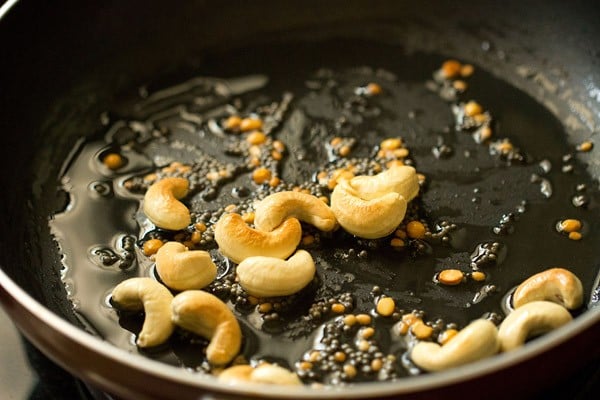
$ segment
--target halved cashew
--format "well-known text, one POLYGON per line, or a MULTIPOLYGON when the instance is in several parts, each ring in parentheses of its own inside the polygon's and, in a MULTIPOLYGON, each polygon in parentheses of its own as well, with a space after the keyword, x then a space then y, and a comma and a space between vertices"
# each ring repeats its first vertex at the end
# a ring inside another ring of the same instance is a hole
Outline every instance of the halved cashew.
POLYGON ((214 365, 224 365, 230 362, 238 353, 241 347, 242 335, 238 321, 227 305, 214 295, 200 290, 188 290, 176 295, 172 302, 172 322, 182 328, 190 331, 209 340, 209 344, 206 351, 208 362, 214 365))
POLYGON ((266 363, 262 363, 256 367, 248 365, 238 365, 227 368, 219 375, 218 380, 231 385, 242 383, 259 383, 268 384, 291 385, 299 385, 302 383, 295 373, 287 369, 274 364, 266 363))
POLYGON ((159 275, 165 285, 172 289, 180 291, 194 289, 200 289, 210 284, 217 277, 217 267, 213 262, 208 252, 199 250, 189 251, 187 247, 180 243, 175 241, 163 244, 156 254, 156 268, 159 275))
POLYGON ((479 319, 474 321, 460 331, 448 342, 442 346, 436 343, 423 341, 416 344, 411 353, 411 358, 416 365, 425 370, 430 371, 439 371, 476 361, 487 357, 497 353, 499 348, 498 331, 496 327, 490 320, 479 319))
POLYGON ((340 225, 347 231, 352 234, 363 238, 374 239, 386 236, 394 231, 404 218, 407 206, 407 202, 403 196, 395 192, 390 192, 369 200, 362 198, 358 192, 352 188, 347 180, 341 180, 332 192, 331 199, 331 208, 335 215, 340 225))
POLYGON ((572 316, 567 309, 560 305, 549 301, 535 301, 525 304, 509 314, 500 325, 498 335, 500 342, 502 351, 507 351, 512 350, 522 345, 529 337, 548 332, 561 326, 572 320, 572 316))
POLYGON ((257 229, 268 232, 273 230, 288 218, 293 217, 313 225, 322 231, 330 231, 334 229, 336 225, 336 220, 335 216, 329 207, 321 200, 313 195, 300 192, 290 191, 284 191, 271 194, 265 198, 256 205, 254 223, 257 229))
POLYGON ((225 256, 229 258, 236 263, 239 263, 246 258, 254 256, 266 256, 284 259, 293 253, 301 240, 302 230, 300 223, 296 218, 288 218, 280 225, 272 231, 266 232, 254 229, 247 225, 240 215, 235 213, 229 213, 222 216, 217 223, 215 227, 215 240, 219 247, 219 251, 225 256))
POLYGON ((298 250, 295 254, 286 261, 278 258, 260 256, 250 257, 243 260, 237 267, 237 273, 240 285, 251 295, 258 297, 266 297, 285 296, 293 294, 299 291, 312 281, 316 271, 315 264, 310 254, 306 251, 302 250, 298 250))
POLYGON ((354 177, 350 181, 350 186, 355 189, 362 199, 367 200, 372 200, 388 193, 393 192, 400 194, 404 197, 407 202, 416 197, 419 191, 419 185, 416 170, 410 166, 392 166, 392 167, 374 176, 369 176, 363 175, 354 177))
POLYGON ((568 309, 577 309, 583 304, 583 289, 582 284, 578 277, 568 270, 561 268, 552 268, 536 274, 527 279, 520 284, 515 291, 512 299, 514 308, 518 308, 525 304, 533 301, 542 300, 551 301, 560 304, 568 309))
POLYGON ((144 197, 143 210, 146 215, 157 227, 170 230, 180 230, 185 228, 190 224, 191 220, 190 213, 187 207, 178 200, 187 195, 189 187, 189 182, 186 178, 170 177, 160 180, 149 187, 144 197))
POLYGON ((112 292, 112 300, 116 307, 125 310, 137 311, 143 309, 145 313, 145 317, 142 329, 138 335, 137 341, 137 345, 142 348, 156 346, 166 341, 170 336, 174 330, 174 326, 171 320, 171 303, 173 296, 167 288, 152 278, 129 278, 116 286, 112 292))

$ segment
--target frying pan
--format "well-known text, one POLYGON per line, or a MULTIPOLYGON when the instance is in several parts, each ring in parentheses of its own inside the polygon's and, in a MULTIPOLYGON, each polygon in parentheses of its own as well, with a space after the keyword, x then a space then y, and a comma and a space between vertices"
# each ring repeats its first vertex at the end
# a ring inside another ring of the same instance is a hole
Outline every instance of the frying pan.
MULTIPOLYGON (((599 358, 600 311, 593 307, 567 326, 530 343, 524 349, 445 372, 416 377, 389 384, 363 385, 331 391, 272 387, 267 391, 254 387, 225 388, 208 379, 122 351, 85 331, 73 312, 60 277, 60 256, 48 229, 48 217, 65 206, 67 200, 57 188, 62 164, 79 139, 97 132, 99 115, 113 105, 120 93, 160 76, 200 70, 214 55, 260 43, 308 42, 334 38, 381 41, 404 49, 470 60, 542 103, 565 128, 570 145, 598 137, 600 118, 600 61, 598 11, 592 2, 452 2, 426 4, 390 1, 219 2, 193 1, 170 4, 166 2, 106 1, 92 5, 86 2, 20 2, 7 2, 0 26, 1 149, 0 266, 0 301, 26 338, 68 371, 97 387, 124 398, 140 399, 163 398, 328 398, 463 397, 473 395, 473 389, 525 398, 543 384, 570 374, 577 366, 599 358)), ((595 182, 600 175, 600 159, 594 151, 581 156, 595 182)), ((294 63, 292 57, 281 60, 282 69, 294 63)), ((588 282, 587 287, 596 288, 592 295, 598 296, 598 282, 588 282)), ((591 229, 599 228, 596 220, 591 229)))

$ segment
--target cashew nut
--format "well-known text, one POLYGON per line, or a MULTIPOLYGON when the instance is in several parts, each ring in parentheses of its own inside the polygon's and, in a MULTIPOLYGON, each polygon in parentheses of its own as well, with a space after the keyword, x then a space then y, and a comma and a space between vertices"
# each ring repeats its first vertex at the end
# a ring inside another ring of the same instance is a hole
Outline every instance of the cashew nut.
POLYGON ((191 222, 190 212, 186 206, 178 200, 186 196, 188 192, 189 184, 187 179, 175 177, 168 177, 160 180, 149 187, 144 197, 143 211, 153 224, 160 228, 171 230, 180 230, 186 228, 191 222))
POLYGON ((277 365, 268 363, 262 363, 256 367, 248 365, 238 365, 230 367, 222 371, 218 378, 219 381, 232 385, 242 382, 247 383, 280 384, 278 385, 300 385, 301 381, 295 373, 277 365))
POLYGON ((199 250, 189 251, 187 247, 178 242, 168 242, 161 246, 156 255, 156 269, 161 279, 165 285, 172 289, 180 291, 194 289, 200 289, 211 283, 217 277, 217 267, 213 262, 208 252, 199 250))
POLYGON ((439 371, 465 364, 482 359, 497 353, 499 348, 498 331, 496 327, 490 320, 479 319, 472 322, 460 331, 448 342, 442 346, 436 343, 422 341, 416 344, 411 353, 411 358, 416 365, 421 368, 428 371, 439 371))
POLYGON ((374 239, 386 236, 394 231, 404 218, 407 206, 407 202, 403 196, 395 192, 390 192, 369 200, 363 199, 357 191, 351 187, 347 180, 341 180, 336 186, 331 195, 331 208, 341 226, 347 231, 352 234, 363 238, 374 239))
POLYGON ((268 363, 263 363, 255 368, 251 375, 251 381, 258 383, 276 384, 285 385, 300 385, 301 381, 295 373, 287 369, 277 365, 268 363))
POLYGON ((224 365, 230 362, 238 353, 241 347, 242 335, 238 321, 227 305, 214 295, 200 290, 189 290, 180 293, 173 298, 172 305, 172 322, 182 328, 190 331, 209 340, 209 344, 206 351, 208 362, 214 365, 224 365))
POLYGON ((302 230, 300 223, 296 218, 289 218, 271 232, 265 232, 254 229, 247 225, 239 214, 233 213, 222 215, 215 227, 215 239, 219 247, 221 253, 236 263, 239 263, 247 257, 258 256, 263 256, 274 257, 284 259, 293 253, 301 240, 302 230))
POLYGON ((298 250, 295 254, 286 261, 278 258, 260 256, 250 257, 243 260, 237 267, 237 273, 240 285, 251 295, 258 297, 268 297, 285 296, 293 294, 299 291, 312 281, 316 271, 315 264, 310 254, 304 250, 298 250))
POLYGON ((290 191, 284 191, 271 194, 265 198, 256 205, 254 223, 257 229, 268 232, 273 230, 288 218, 293 217, 313 225, 322 231, 330 231, 334 229, 336 225, 336 220, 335 216, 331 210, 323 201, 312 195, 300 192, 290 191))
POLYGON ((577 309, 583 304, 583 289, 582 284, 578 277, 568 270, 561 268, 552 268, 536 274, 527 279, 520 284, 515 291, 512 299, 514 308, 517 308, 532 301, 543 300, 551 301, 560 304, 568 309, 577 309))
POLYGON ((401 194, 407 202, 417 196, 419 189, 418 177, 414 168, 410 166, 393 166, 385 171, 373 176, 369 176, 363 175, 354 177, 350 181, 350 186, 355 189, 362 199, 367 200, 371 200, 391 192, 401 194))
POLYGON ((502 351, 507 351, 512 350, 522 345, 529 337, 548 332, 561 326, 572 320, 572 316, 567 309, 560 305, 549 301, 534 301, 523 305, 508 315, 500 325, 498 335, 502 351))
POLYGON ((156 346, 166 341, 170 336, 175 328, 171 320, 171 303, 173 296, 167 288, 152 278, 129 278, 116 286, 112 292, 112 301, 119 309, 135 311, 144 309, 145 317, 142 329, 138 335, 136 344, 141 348, 156 346))

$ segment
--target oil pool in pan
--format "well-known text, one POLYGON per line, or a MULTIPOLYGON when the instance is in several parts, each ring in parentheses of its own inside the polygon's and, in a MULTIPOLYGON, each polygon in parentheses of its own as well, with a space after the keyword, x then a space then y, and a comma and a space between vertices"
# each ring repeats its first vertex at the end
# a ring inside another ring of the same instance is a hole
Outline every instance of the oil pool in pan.
POLYGON ((62 178, 62 188, 70 194, 69 206, 49 222, 64 255, 64 283, 80 319, 89 329, 115 345, 161 361, 208 373, 221 371, 206 360, 207 340, 178 327, 162 345, 141 349, 135 343, 145 317, 142 312, 119 311, 111 300, 112 289, 132 276, 158 278, 154 263, 155 252, 167 241, 177 241, 194 250, 207 250, 215 264, 217 278, 204 289, 226 302, 242 328, 242 347, 233 364, 268 362, 291 370, 305 383, 327 384, 396 379, 423 372, 411 361, 409 349, 418 341, 446 341, 471 321, 482 318, 499 324, 510 309, 510 292, 530 275, 555 267, 567 268, 582 280, 587 301, 596 272, 593 268, 598 233, 590 229, 590 222, 598 217, 596 187, 575 154, 594 150, 593 143, 567 144, 560 124, 546 109, 504 82, 471 65, 424 54, 386 58, 395 49, 377 45, 366 52, 340 57, 333 44, 323 44, 319 49, 299 46, 296 53, 302 62, 282 68, 275 60, 282 60, 287 49, 275 47, 245 54, 244 64, 230 57, 208 63, 203 73, 223 78, 200 77, 143 88, 101 116, 103 137, 83 143, 62 178), (360 239, 340 229, 328 233, 304 223, 299 248, 311 253, 317 273, 304 289, 290 296, 262 298, 248 295, 236 277, 236 265, 221 254, 215 241, 214 225, 224 213, 239 213, 246 222, 253 222, 255 202, 274 192, 295 191, 311 194, 328 205, 335 185, 354 176, 373 175, 402 164, 416 167, 421 193, 409 203, 403 222, 390 234, 378 239, 360 239), (139 205, 149 186, 167 177, 186 177, 190 193, 182 200, 192 213, 190 225, 178 231, 156 228, 139 205), (316 50, 323 56, 317 62, 310 56, 316 50))

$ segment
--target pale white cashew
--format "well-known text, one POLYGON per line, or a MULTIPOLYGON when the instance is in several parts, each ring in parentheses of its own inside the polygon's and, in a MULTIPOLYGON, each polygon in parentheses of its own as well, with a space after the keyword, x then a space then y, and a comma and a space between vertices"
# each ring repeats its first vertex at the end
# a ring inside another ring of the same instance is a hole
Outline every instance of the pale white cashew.
POLYGON ((329 207, 321 200, 313 195, 300 192, 290 191, 284 191, 271 194, 255 205, 255 213, 254 224, 257 229, 268 232, 273 230, 288 218, 293 217, 313 225, 322 231, 332 231, 336 226, 336 220, 335 216, 329 207))
POLYGON ((534 301, 525 304, 509 314, 500 325, 498 335, 502 351, 508 351, 519 347, 524 344, 527 338, 547 332, 557 328, 567 323, 572 320, 572 316, 567 309, 560 305, 549 301, 534 301))
POLYGON ((577 309, 583 304, 583 289, 582 284, 578 277, 568 270, 561 268, 552 268, 536 274, 527 279, 520 284, 515 291, 512 298, 513 306, 517 308, 525 304, 533 301, 542 300, 551 301, 560 304, 568 309, 577 309))
POLYGON ((421 368, 428 371, 439 371, 476 361, 488 357, 497 353, 499 348, 498 331, 496 327, 490 320, 479 319, 472 322, 467 326, 461 330, 448 342, 442 346, 436 343, 422 341, 416 344, 412 350, 411 354, 411 358, 416 365, 421 368))
POLYGON ((300 242, 302 235, 302 229, 299 221, 295 218, 289 218, 271 232, 265 232, 254 229, 247 225, 239 214, 233 213, 229 213, 222 216, 215 226, 215 240, 219 247, 219 251, 224 255, 236 263, 239 263, 246 258, 254 256, 266 256, 284 259, 293 253, 300 242))
POLYGON ((241 347, 242 335, 240 326, 235 316, 225 303, 212 294, 198 290, 187 290, 176 295, 172 302, 172 322, 178 326, 210 340, 206 352, 209 363, 216 365, 224 365, 228 363, 238 354, 241 347))
POLYGON ((316 271, 315 264, 310 254, 304 250, 298 250, 295 254, 286 261, 278 258, 260 256, 250 257, 243 260, 237 267, 237 273, 240 284, 248 294, 258 297, 270 297, 285 296, 293 294, 301 290, 312 281, 316 271))
POLYGON ((116 286, 112 292, 112 300, 117 308, 125 310, 138 311, 143 309, 145 313, 144 323, 140 332, 137 338, 137 345, 142 348, 156 346, 166 341, 170 336, 174 330, 174 326, 171 320, 171 303, 173 296, 167 288, 155 280, 150 278, 141 277, 127 279, 116 286))
POLYGON ((390 192, 394 192, 402 195, 407 202, 416 197, 419 191, 419 186, 418 177, 415 169, 410 166, 392 166, 392 167, 376 175, 372 176, 361 175, 350 179, 350 186, 355 189, 362 199, 367 200, 375 199, 390 192))
POLYGON ((144 197, 143 207, 143 211, 153 224, 160 228, 171 230, 180 230, 186 228, 191 222, 190 212, 186 206, 178 200, 187 195, 189 187, 189 182, 186 178, 170 177, 160 180, 149 187, 144 197))
POLYGON ((254 369, 251 365, 245 364, 243 365, 235 365, 224 369, 218 376, 218 381, 231 385, 235 385, 241 383, 249 383, 251 380, 251 375, 254 369))
POLYGON ((363 199, 357 191, 351 187, 347 180, 341 180, 334 189, 331 196, 331 208, 334 213, 339 224, 348 232, 359 237, 370 239, 380 238, 388 235, 394 231, 404 218, 407 206, 407 202, 403 196, 395 192, 389 192, 373 199, 367 200, 363 199))
POLYGON ((226 383, 230 385, 235 385, 241 383, 256 383, 267 384, 290 385, 301 385, 302 383, 295 373, 287 369, 274 364, 266 363, 262 363, 256 367, 248 365, 238 365, 230 367, 222 371, 218 378, 219 381, 226 383))
POLYGON ((199 250, 189 251, 187 247, 180 243, 175 241, 166 243, 160 247, 155 257, 157 272, 164 284, 170 288, 179 291, 195 289, 200 289, 210 284, 217 277, 217 267, 213 262, 208 252, 199 250))
POLYGON ((277 365, 268 363, 262 363, 254 369, 251 375, 251 381, 253 382, 267 384, 292 385, 300 385, 301 381, 295 373, 287 369, 277 365))

